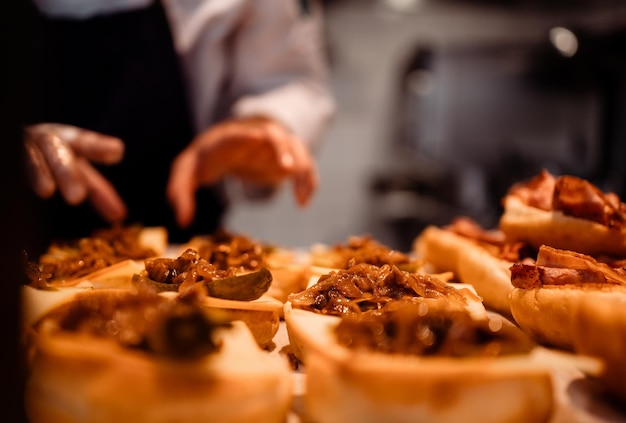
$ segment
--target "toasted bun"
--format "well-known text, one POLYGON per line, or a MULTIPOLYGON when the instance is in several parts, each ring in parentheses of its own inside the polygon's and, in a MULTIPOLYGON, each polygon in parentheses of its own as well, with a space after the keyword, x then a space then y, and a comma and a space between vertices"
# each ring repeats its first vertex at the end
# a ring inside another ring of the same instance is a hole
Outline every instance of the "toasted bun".
MULTIPOLYGON (((30 423, 68 423, 181 422, 217 421, 224 422, 283 422, 291 405, 291 377, 287 363, 267 354, 260 349, 244 323, 233 321, 232 326, 217 329, 213 336, 222 346, 218 352, 194 359, 174 359, 126 348, 111 340, 58 329, 53 318, 46 315, 43 322, 31 335, 33 354, 25 391, 25 405, 30 423)), ((89 301, 88 296, 129 295, 128 291, 114 291, 95 290, 81 293, 71 301, 75 301, 80 297, 89 301)))
POLYGON ((419 357, 406 355, 394 355, 350 350, 338 344, 332 330, 341 321, 339 317, 321 315, 304 310, 294 309, 287 302, 285 314, 286 321, 295 338, 307 349, 305 413, 310 420, 322 423, 355 421, 364 422, 394 421, 399 422, 431 421, 442 422, 476 421, 485 422, 545 422, 550 418, 553 407, 552 383, 548 371, 528 355, 497 358, 468 358, 464 359, 419 357))
POLYGON ((427 226, 414 241, 413 248, 417 255, 437 271, 443 272, 448 271, 453 272, 459 281, 473 286, 487 307, 510 317, 509 294, 513 288, 510 280, 511 276, 509 268, 513 263, 494 256, 476 241, 450 231, 434 226, 427 226))
POLYGON ((568 350, 573 350, 577 316, 574 312, 581 301, 596 301, 600 307, 607 300, 616 295, 621 297, 626 295, 626 287, 614 284, 567 284, 565 285, 545 285, 535 288, 514 288, 511 293, 510 300, 512 316, 522 329, 538 342, 550 346, 568 350))
POLYGON ((577 308, 572 311, 573 315, 571 331, 574 349, 577 353, 598 357, 604 362, 605 367, 600 376, 608 391, 623 401, 626 401, 626 363, 624 359, 624 353, 626 349, 626 288, 589 292, 580 298, 577 308))
POLYGON ((537 249, 544 244, 556 248, 575 251, 581 253, 594 256, 605 254, 620 256, 626 256, 626 230, 613 229, 593 221, 566 215, 559 211, 548 211, 526 205, 517 196, 509 195, 504 198, 504 211, 500 220, 499 227, 509 240, 526 242, 537 249))
POLYGON ((266 257, 266 264, 273 277, 272 283, 266 295, 271 296, 284 303, 287 299, 288 295, 302 291, 306 288, 311 276, 311 267, 309 263, 307 255, 302 255, 290 250, 275 248, 266 257))

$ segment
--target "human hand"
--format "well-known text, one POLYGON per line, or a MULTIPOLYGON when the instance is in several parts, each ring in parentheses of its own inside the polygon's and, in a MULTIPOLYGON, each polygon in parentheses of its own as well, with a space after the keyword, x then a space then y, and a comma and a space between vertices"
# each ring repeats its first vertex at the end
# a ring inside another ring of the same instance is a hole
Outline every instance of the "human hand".
POLYGON ((318 176, 313 158, 304 142, 293 135, 280 124, 270 119, 260 117, 227 120, 200 134, 177 156, 172 165, 167 191, 168 198, 175 212, 178 223, 183 227, 189 226, 195 214, 195 193, 198 187, 216 182, 226 176, 234 176, 246 182, 261 186, 276 187, 288 178, 293 181, 294 193, 298 204, 303 207, 307 204, 318 183, 318 176))
POLYGON ((109 222, 123 221, 127 213, 126 206, 111 183, 89 163, 115 164, 122 159, 124 152, 124 144, 120 139, 68 125, 52 123, 43 123, 26 127, 24 142, 26 150, 27 167, 32 188, 40 198, 50 198, 58 189, 68 204, 77 205, 88 199, 96 211, 109 222))

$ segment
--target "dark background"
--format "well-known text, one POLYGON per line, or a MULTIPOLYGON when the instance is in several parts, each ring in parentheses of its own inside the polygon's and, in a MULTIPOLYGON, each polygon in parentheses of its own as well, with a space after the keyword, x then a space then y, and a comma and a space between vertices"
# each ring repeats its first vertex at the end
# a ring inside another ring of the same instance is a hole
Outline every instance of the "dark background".
POLYGON ((22 1, 16 0, 4 1, 0 15, 0 50, 1 54, 0 93, 0 194, 1 201, 0 232, 1 241, 0 260, 1 277, 0 282, 0 313, 2 345, 2 356, 0 360, 0 376, 2 387, 0 398, 0 411, 2 421, 19 423, 25 421, 22 404, 23 394, 23 371, 18 334, 20 306, 19 289, 24 277, 22 265, 23 251, 32 238, 34 227, 30 217, 29 198, 22 160, 21 121, 24 102, 20 77, 22 69, 21 45, 22 35, 27 29, 23 27, 23 16, 22 1))

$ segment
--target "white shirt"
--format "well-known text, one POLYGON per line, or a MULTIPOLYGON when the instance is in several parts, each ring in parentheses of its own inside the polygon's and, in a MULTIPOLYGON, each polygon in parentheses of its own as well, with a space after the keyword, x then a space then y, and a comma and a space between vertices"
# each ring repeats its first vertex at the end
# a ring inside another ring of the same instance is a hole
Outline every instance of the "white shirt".
MULTIPOLYGON (((319 140, 335 112, 335 102, 329 89, 322 34, 323 17, 320 5, 312 1, 311 14, 301 13, 299 0, 162 0, 169 21, 175 48, 179 54, 185 75, 196 130, 201 131, 221 118, 260 115, 271 117, 282 123, 296 135, 312 145, 319 140)), ((82 19, 145 7, 153 0, 34 0, 43 14, 53 17, 82 19)))

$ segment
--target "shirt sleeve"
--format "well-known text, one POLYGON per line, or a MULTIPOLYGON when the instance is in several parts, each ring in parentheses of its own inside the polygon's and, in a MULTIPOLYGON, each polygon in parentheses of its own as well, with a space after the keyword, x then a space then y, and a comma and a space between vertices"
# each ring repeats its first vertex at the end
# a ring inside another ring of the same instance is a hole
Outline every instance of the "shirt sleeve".
POLYGON ((321 4, 309 1, 309 6, 304 8, 300 0, 276 0, 266 1, 250 0, 248 12, 233 38, 232 50, 230 95, 234 100, 231 113, 238 117, 257 115, 272 117, 283 124, 296 135, 312 146, 321 138, 335 111, 335 103, 329 86, 327 65, 323 35, 323 13, 321 4))

